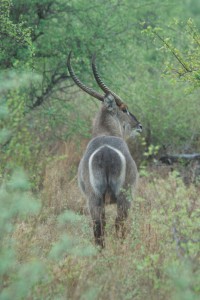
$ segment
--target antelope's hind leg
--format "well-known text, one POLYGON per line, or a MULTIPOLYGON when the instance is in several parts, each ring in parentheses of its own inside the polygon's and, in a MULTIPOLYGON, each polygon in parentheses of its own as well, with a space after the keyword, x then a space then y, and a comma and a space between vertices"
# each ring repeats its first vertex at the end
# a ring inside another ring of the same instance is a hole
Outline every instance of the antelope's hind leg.
POLYGON ((117 197, 117 216, 115 222, 116 233, 117 237, 124 238, 125 238, 126 234, 126 223, 125 223, 128 216, 128 214, 130 207, 130 202, 127 198, 126 194, 124 192, 120 192, 120 193, 117 197))
POLYGON ((94 243, 102 248, 106 247, 105 246, 104 234, 105 228, 105 209, 104 198, 98 198, 95 196, 89 200, 89 208, 93 223, 93 229, 95 241, 96 242, 94 243))

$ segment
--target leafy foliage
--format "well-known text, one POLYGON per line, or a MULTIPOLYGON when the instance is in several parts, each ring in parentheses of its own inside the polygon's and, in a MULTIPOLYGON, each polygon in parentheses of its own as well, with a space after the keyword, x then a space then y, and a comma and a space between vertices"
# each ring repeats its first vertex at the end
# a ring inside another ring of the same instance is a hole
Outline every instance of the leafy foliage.
POLYGON ((30 35, 31 32, 29 27, 25 27, 22 21, 20 21, 16 24, 11 20, 10 15, 10 11, 12 7, 12 3, 11 0, 2 0, 0 6, 1 11, 0 22, 0 36, 1 40, 0 49, 1 49, 0 53, 0 65, 1 69, 8 69, 14 67, 18 67, 23 68, 24 66, 28 67, 27 62, 29 62, 33 56, 34 52, 30 35))
POLYGON ((17 170, 12 175, 9 181, 5 181, 1 184, 0 191, 0 203, 1 207, 0 218, 1 222, 0 227, 0 249, 1 247, 0 256, 0 284, 1 286, 0 299, 10 299, 12 298, 21 299, 25 297, 29 294, 32 287, 40 280, 43 275, 43 268, 41 263, 37 261, 30 263, 24 263, 20 265, 18 262, 15 250, 15 241, 12 236, 16 226, 15 224, 15 220, 24 219, 37 213, 40 208, 40 203, 34 199, 28 191, 30 187, 30 185, 25 174, 22 170, 17 170))
POLYGON ((141 122, 145 130, 141 142, 145 159, 151 159, 164 150, 173 152, 199 151, 199 48, 200 41, 199 26, 199 0, 186 0, 176 3, 171 0, 149 2, 149 1, 114 0, 110 1, 53 0, 1 0, 0 7, 0 138, 1 153, 0 182, 0 224, 0 299, 105 299, 199 299, 199 189, 198 182, 187 187, 182 182, 178 174, 165 176, 156 171, 149 172, 145 164, 141 167, 141 188, 131 210, 128 236, 123 244, 113 236, 113 211, 111 207, 106 229, 106 251, 99 253, 92 247, 89 219, 85 216, 79 216, 86 211, 80 204, 81 198, 76 185, 76 169, 85 140, 90 136, 91 123, 98 104, 73 86, 66 68, 66 61, 69 51, 73 51, 72 62, 76 73, 84 83, 96 89, 89 61, 93 53, 96 52, 99 71, 108 86, 121 96, 141 122), (43 186, 42 204, 32 196, 31 189, 38 192, 43 186), (30 181, 21 167, 30 175, 30 181))
MULTIPOLYGON (((47 159, 49 150, 56 141, 89 136, 89 127, 96 107, 91 101, 82 99, 82 93, 78 94, 76 89, 70 88, 72 84, 66 67, 66 61, 69 50, 73 51, 73 63, 77 74, 89 87, 94 85, 88 59, 95 51, 100 71, 107 84, 114 90, 122 96, 144 125, 147 145, 159 145, 166 148, 185 147, 189 142, 190 146, 198 134, 199 123, 196 118, 191 118, 192 114, 198 115, 196 104, 198 100, 198 95, 183 97, 184 87, 180 85, 176 88, 170 84, 168 79, 160 78, 164 60, 163 54, 151 43, 148 37, 140 32, 150 27, 156 31, 164 21, 165 26, 163 30, 169 32, 166 26, 174 16, 176 21, 178 15, 185 19, 192 14, 198 25, 198 19, 189 2, 185 1, 181 4, 176 4, 171 0, 167 0, 163 3, 156 1, 150 4, 145 1, 133 3, 129 1, 94 2, 86 1, 56 1, 46 0, 41 3, 37 1, 12 0, 3 0, 1 4, 1 48, 0 65, 2 71, 0 77, 7 78, 10 86, 3 80, 1 89, 4 93, 3 107, 8 105, 14 119, 7 128, 9 132, 4 131, 3 158, 2 172, 5 168, 6 162, 10 161, 10 152, 13 152, 13 163, 28 165, 32 179, 38 185, 42 166, 36 167, 38 156, 44 163, 47 159), (11 84, 15 91, 9 92, 11 84), (21 154, 18 158, 17 152, 21 154)), ((185 50, 186 45, 190 43, 190 64, 194 72, 189 72, 182 77, 195 80, 198 85, 198 71, 196 70, 198 62, 198 47, 188 39, 181 38, 180 47, 185 50)), ((188 24, 188 32, 198 41, 198 34, 191 20, 188 24)), ((170 28, 175 28, 175 24, 171 23, 170 28)), ((198 10, 198 4, 195 0, 196 9, 198 10)), ((182 23, 178 23, 180 28, 182 23)))
POLYGON ((175 57, 175 61, 171 63, 168 61, 165 62, 166 65, 165 74, 170 74, 174 76, 178 81, 182 81, 188 83, 189 92, 191 92, 193 88, 199 88, 199 81, 200 83, 199 73, 200 67, 199 62, 200 40, 200 34, 191 17, 187 22, 186 27, 184 22, 174 19, 169 26, 172 27, 172 26, 179 31, 184 27, 184 31, 185 37, 181 39, 181 50, 177 48, 174 44, 175 36, 167 37, 163 37, 164 33, 161 28, 153 28, 149 27, 148 30, 155 37, 164 45, 161 48, 162 51, 169 52, 175 57))

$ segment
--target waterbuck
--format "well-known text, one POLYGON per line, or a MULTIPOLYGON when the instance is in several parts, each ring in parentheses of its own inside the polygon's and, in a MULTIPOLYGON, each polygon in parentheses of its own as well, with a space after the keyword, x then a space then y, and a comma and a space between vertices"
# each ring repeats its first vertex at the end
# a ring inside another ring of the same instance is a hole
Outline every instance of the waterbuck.
POLYGON ((80 162, 78 170, 78 177, 79 185, 82 191, 87 198, 90 212, 93 222, 93 227, 95 243, 103 248, 105 245, 104 239, 105 217, 105 202, 108 197, 111 203, 117 203, 117 215, 115 225, 117 234, 123 237, 125 232, 124 222, 127 217, 130 206, 130 195, 134 192, 138 177, 138 173, 136 165, 130 153, 126 143, 126 139, 134 136, 136 132, 142 132, 142 126, 133 114, 129 112, 128 108, 119 97, 106 86, 98 74, 94 55, 92 61, 92 68, 95 80, 104 93, 104 96, 83 84, 75 74, 70 62, 71 56, 71 51, 67 61, 68 70, 73 80, 77 86, 90 95, 102 102, 102 106, 96 116, 93 127, 92 133, 93 137, 90 141, 80 162))

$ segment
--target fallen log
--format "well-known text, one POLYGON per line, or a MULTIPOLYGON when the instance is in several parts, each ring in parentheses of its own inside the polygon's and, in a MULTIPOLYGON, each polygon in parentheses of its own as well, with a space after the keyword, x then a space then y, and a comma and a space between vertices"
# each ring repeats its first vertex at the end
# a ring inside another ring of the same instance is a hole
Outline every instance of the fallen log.
POLYGON ((200 160, 200 153, 195 153, 191 154, 178 154, 168 155, 168 154, 163 156, 159 158, 159 162, 160 161, 165 164, 172 165, 173 163, 180 162, 187 162, 193 160, 200 160))

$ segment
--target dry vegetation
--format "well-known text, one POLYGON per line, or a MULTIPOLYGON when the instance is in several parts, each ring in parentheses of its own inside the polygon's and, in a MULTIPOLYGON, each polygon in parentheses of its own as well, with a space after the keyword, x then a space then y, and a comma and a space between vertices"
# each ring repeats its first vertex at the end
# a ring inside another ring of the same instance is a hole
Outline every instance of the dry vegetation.
POLYGON ((17 240, 17 254, 20 262, 29 262, 39 257, 45 268, 46 275, 31 293, 29 299, 146 299, 198 299, 200 292, 198 283, 200 278, 199 270, 200 262, 199 224, 198 220, 200 211, 199 187, 192 185, 185 187, 181 178, 174 174, 169 174, 162 169, 153 169, 140 179, 137 196, 132 206, 127 224, 127 237, 123 242, 117 239, 115 235, 114 220, 116 212, 116 207, 112 205, 107 207, 106 214, 107 218, 106 235, 106 249, 100 252, 94 248, 90 217, 87 212, 86 206, 77 186, 76 169, 80 156, 75 150, 75 145, 71 143, 60 148, 59 159, 54 159, 46 169, 42 194, 42 209, 38 216, 19 223, 13 237, 17 240), (66 214, 66 210, 72 211, 66 214))

